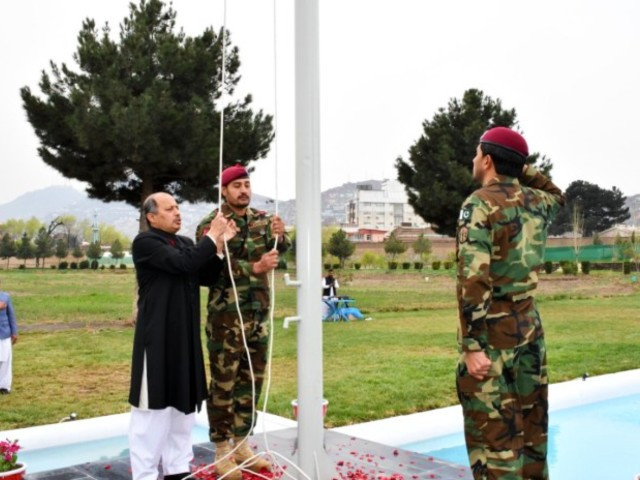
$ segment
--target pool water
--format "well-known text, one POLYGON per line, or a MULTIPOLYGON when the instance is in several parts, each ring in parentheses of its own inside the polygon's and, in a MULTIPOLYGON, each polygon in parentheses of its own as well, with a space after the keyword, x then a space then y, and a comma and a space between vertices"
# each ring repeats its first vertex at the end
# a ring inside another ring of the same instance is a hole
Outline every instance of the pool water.
MULTIPOLYGON (((635 394, 580 406, 550 412, 549 441, 549 454, 548 458, 551 478, 564 479, 633 479, 640 471, 640 394, 635 394)), ((462 432, 405 445, 401 448, 463 465, 469 466, 462 432)))
MULTIPOLYGON (((25 462, 28 467, 28 473, 34 473, 62 468, 87 462, 102 461, 129 455, 127 436, 118 436, 104 439, 53 447, 20 452, 20 460, 25 462)), ((197 424, 192 431, 192 440, 194 444, 203 443, 209 441, 208 428, 197 424)))

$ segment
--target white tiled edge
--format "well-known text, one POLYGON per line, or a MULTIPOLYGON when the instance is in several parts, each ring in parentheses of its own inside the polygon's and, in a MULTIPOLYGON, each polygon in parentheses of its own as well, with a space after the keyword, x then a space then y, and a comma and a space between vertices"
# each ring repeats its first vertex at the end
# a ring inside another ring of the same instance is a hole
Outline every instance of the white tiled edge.
MULTIPOLYGON (((0 439, 9 438, 18 440, 24 451, 39 449, 112 437, 126 435, 128 431, 130 413, 126 413, 105 416, 26 428, 2 431, 0 433, 0 439)), ((298 423, 286 418, 270 414, 264 415, 259 411, 254 433, 261 433, 265 430, 272 431, 294 427, 298 423)), ((196 424, 208 428, 208 421, 205 407, 196 414, 196 424)))
MULTIPOLYGON (((397 446, 458 432, 463 429, 461 408, 457 406, 444 408, 353 425, 335 428, 334 431, 362 439, 393 446, 397 446)), ((25 451, 116 436, 126 435, 128 429, 129 413, 119 414, 56 424, 4 431, 0 432, 0 438, 18 438, 25 451)), ((558 383, 550 386, 549 398, 551 411, 585 404, 607 399, 640 393, 640 369, 616 373, 558 383)), ((260 411, 254 433, 262 433, 264 424, 264 430, 271 431, 294 427, 298 424, 290 419, 270 414, 263 415, 260 411)), ((197 425, 208 426, 206 411, 204 407, 197 415, 197 425)))
MULTIPOLYGON (((351 436, 392 446, 398 446, 459 432, 463 430, 463 420, 461 406, 449 407, 359 424, 336 428, 333 430, 351 436)), ((549 398, 549 407, 551 412, 562 409, 612 398, 640 393, 640 369, 636 369, 612 374, 590 377, 585 380, 577 379, 550 385, 549 398)))

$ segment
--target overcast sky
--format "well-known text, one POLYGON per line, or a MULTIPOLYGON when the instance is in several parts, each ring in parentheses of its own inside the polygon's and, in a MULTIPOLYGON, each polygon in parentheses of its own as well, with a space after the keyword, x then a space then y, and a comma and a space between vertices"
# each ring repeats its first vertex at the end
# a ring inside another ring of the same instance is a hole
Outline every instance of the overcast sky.
MULTIPOLYGON (((482 0, 320 0, 322 189, 353 181, 396 177, 394 159, 403 155, 422 132, 421 124, 454 97, 460 98, 466 89, 478 88, 491 97, 501 99, 505 108, 515 108, 530 149, 548 155, 554 163, 554 179, 563 188, 578 178, 609 188, 616 185, 625 195, 640 194, 637 146, 640 105, 640 2, 633 0, 482 0)), ((91 17, 101 26, 108 21, 117 36, 120 22, 128 13, 128 0, 18 0, 4 4, 0 24, 2 60, 1 88, 0 205, 26 192, 52 185, 83 185, 67 180, 37 157, 38 142, 21 105, 18 88, 28 84, 36 94, 41 70, 49 70, 49 60, 74 66, 72 58, 83 18, 91 17)), ((240 50, 242 80, 237 93, 253 93, 255 106, 273 114, 275 108, 274 65, 277 65, 278 161, 278 196, 281 201, 295 197, 294 125, 293 0, 276 0, 277 50, 274 63, 274 17, 272 0, 227 0, 227 26, 240 50)), ((178 26, 191 36, 200 34, 206 26, 222 26, 223 0, 173 0, 178 26)), ((275 197, 275 163, 273 150, 268 159, 256 162, 252 180, 254 192, 275 197)))

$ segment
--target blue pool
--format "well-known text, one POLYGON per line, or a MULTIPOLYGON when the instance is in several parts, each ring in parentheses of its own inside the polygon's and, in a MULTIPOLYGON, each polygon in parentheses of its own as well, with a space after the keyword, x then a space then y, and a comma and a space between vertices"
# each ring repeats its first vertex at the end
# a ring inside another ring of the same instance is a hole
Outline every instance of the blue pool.
MULTIPOLYGON (((637 394, 551 412, 549 434, 549 455, 550 477, 560 479, 611 479, 632 480, 640 471, 640 394, 637 394)), ((462 432, 450 435, 404 445, 404 449, 432 456, 463 465, 468 465, 462 432)))
MULTIPOLYGON (((27 463, 29 473, 34 473, 56 469, 89 462, 107 460, 122 456, 128 456, 128 436, 119 436, 104 439, 53 447, 20 452, 20 460, 27 463)), ((197 425, 193 428, 192 439, 194 444, 208 442, 208 428, 197 425)))

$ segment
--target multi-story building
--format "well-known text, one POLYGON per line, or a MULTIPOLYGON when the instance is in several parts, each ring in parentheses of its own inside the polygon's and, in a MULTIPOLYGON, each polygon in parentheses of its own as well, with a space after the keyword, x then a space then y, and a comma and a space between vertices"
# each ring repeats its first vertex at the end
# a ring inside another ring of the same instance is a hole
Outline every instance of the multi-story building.
POLYGON ((396 180, 384 180, 380 189, 376 189, 372 186, 366 184, 358 185, 354 199, 349 202, 346 207, 348 224, 361 229, 366 229, 390 231, 397 227, 403 226, 424 228, 430 226, 420 216, 416 214, 408 202, 404 186, 396 180))

